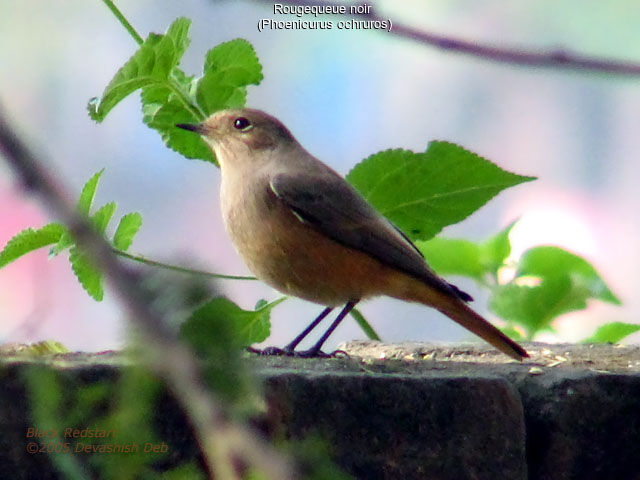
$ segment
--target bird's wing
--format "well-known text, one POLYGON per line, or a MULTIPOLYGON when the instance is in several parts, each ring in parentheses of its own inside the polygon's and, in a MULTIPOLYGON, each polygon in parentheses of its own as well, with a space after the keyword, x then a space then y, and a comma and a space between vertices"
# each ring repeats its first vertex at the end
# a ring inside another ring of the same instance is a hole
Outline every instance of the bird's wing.
POLYGON ((275 175, 270 182, 270 188, 274 195, 288 207, 299 219, 342 245, 359 250, 375 258, 383 263, 420 279, 436 289, 466 301, 472 300, 470 296, 449 284, 435 274, 426 263, 417 247, 396 227, 378 212, 352 187, 341 177, 331 171, 331 176, 324 175, 302 174, 294 175, 283 173, 275 175))

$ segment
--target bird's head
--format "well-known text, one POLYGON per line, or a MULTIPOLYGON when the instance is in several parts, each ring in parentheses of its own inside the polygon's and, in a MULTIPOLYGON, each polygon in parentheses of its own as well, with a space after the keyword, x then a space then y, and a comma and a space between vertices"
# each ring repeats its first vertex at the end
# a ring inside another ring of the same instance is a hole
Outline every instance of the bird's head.
POLYGON ((256 153, 285 147, 295 143, 295 140, 287 128, 277 119, 259 110, 251 109, 231 109, 217 112, 200 124, 176 124, 177 127, 195 132, 201 135, 214 152, 221 166, 233 162, 244 161, 256 157, 256 153))

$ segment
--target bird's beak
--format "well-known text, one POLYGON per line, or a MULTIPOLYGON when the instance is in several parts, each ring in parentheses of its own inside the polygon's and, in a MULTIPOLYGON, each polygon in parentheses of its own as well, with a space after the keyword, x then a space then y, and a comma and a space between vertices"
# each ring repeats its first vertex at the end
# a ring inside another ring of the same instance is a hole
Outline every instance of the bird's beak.
POLYGON ((206 130, 205 126, 202 124, 184 124, 180 123, 182 124, 176 124, 175 126, 182 129, 195 132, 199 134, 205 134, 206 130))

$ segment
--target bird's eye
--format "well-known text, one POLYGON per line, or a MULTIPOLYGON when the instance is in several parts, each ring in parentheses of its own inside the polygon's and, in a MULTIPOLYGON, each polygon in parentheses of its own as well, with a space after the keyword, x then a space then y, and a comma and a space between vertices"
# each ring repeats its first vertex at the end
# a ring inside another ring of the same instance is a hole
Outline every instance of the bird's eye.
POLYGON ((234 128, 235 128, 243 132, 247 132, 253 128, 253 126, 249 120, 247 118, 243 117, 239 117, 235 119, 234 124, 234 128))

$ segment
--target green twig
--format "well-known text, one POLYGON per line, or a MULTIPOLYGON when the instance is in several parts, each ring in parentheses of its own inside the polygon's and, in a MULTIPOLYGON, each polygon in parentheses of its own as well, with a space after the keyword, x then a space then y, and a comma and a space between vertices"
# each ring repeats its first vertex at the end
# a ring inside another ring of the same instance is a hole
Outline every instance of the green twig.
POLYGON ((147 259, 143 257, 131 254, 121 250, 113 248, 113 252, 119 256, 141 263, 152 266, 187 274, 198 275, 221 279, 240 280, 257 280, 254 276, 238 276, 221 274, 183 267, 147 259))
POLYGON ((103 3, 108 7, 118 20, 129 33, 140 46, 144 41, 143 39, 137 32, 122 13, 115 5, 112 0, 103 0, 103 3))
POLYGON ((370 340, 375 340, 380 341, 381 339, 380 337, 374 329, 365 318, 361 312, 357 309, 353 308, 350 313, 351 315, 356 321, 360 327, 370 340))

